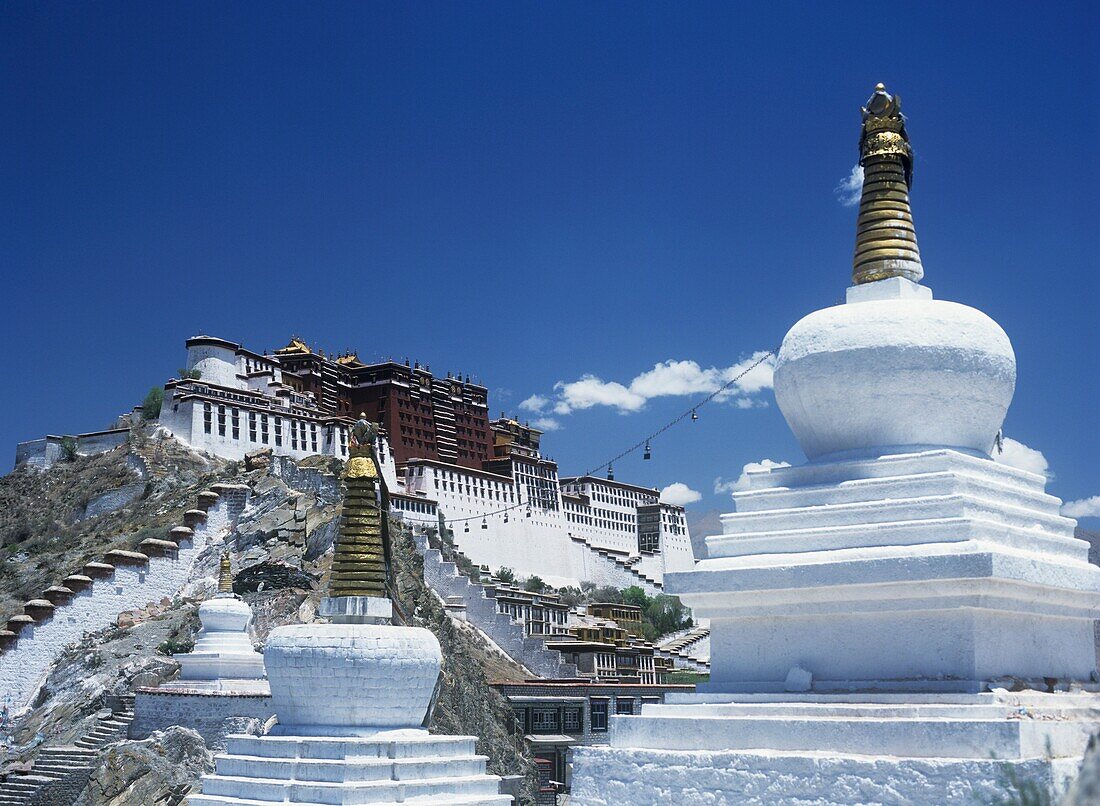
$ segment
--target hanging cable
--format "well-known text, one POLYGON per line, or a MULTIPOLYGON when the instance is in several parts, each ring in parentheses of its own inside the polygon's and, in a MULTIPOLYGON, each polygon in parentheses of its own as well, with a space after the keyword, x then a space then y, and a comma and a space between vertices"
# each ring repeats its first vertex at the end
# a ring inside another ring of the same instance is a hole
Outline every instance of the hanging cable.
MULTIPOLYGON (((700 407, 715 400, 749 373, 770 359, 777 356, 779 350, 769 350, 744 370, 688 409, 645 438, 617 454, 608 461, 585 472, 584 476, 591 476, 603 469, 607 469, 609 479, 613 479, 613 464, 623 458, 643 448, 645 449, 644 458, 650 458, 650 442, 684 420, 689 419, 694 422, 699 419, 697 411, 700 407)), ((483 523, 483 528, 487 528, 486 517, 504 514, 503 521, 508 522, 508 512, 526 506, 525 517, 530 518, 532 514, 530 502, 519 502, 509 506, 485 513, 461 518, 445 518, 445 524, 465 523, 465 531, 469 531, 469 521, 481 519, 483 523)), ((434 519, 423 519, 409 518, 412 522, 427 523, 437 523, 434 519)))
POLYGON ((698 408, 711 402, 730 388, 750 372, 777 355, 777 351, 769 350, 744 370, 697 403, 647 437, 616 455, 606 462, 587 471, 584 476, 592 476, 606 468, 610 471, 611 467, 614 463, 644 447, 652 440, 686 419, 697 420, 698 416, 697 412, 698 408))

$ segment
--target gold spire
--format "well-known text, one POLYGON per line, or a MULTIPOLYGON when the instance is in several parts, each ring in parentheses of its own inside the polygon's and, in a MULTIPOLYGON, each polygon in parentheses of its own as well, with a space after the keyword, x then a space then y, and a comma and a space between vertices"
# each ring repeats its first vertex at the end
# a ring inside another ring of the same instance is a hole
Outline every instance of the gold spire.
POLYGON ((865 171, 857 225, 857 233, 853 269, 853 282, 860 284, 898 276, 917 282, 924 276, 910 209, 909 194, 912 178, 912 153, 901 110, 900 96, 888 94, 880 82, 862 110, 863 122, 860 141, 860 164, 865 171))
POLYGON ((329 593, 331 597, 366 596, 384 598, 388 595, 386 590, 388 559, 387 491, 378 469, 378 461, 374 454, 376 427, 362 414, 352 430, 350 455, 344 474, 346 489, 339 532, 334 552, 329 593))
POLYGON ((219 594, 231 594, 233 591, 233 578, 231 568, 230 553, 227 549, 221 557, 219 579, 218 590, 219 594))

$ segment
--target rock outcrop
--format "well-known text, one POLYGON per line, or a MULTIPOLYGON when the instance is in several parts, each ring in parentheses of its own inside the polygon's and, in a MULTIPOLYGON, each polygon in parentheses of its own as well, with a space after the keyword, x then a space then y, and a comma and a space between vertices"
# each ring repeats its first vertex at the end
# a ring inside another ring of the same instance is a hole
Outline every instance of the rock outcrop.
POLYGON ((93 770, 84 790, 74 802, 74 806, 147 806, 151 804, 168 803, 190 791, 197 783, 202 774, 213 767, 213 756, 197 732, 187 728, 176 726, 156 733, 143 740, 119 742, 106 748, 101 755, 99 765, 93 770))

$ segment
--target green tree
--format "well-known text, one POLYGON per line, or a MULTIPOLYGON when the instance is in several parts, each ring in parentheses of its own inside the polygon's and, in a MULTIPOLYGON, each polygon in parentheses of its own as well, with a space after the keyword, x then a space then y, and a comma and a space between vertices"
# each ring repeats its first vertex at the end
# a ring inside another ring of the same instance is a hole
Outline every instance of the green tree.
POLYGON ((623 596, 621 590, 612 586, 605 586, 596 588, 589 594, 588 601, 591 603, 612 603, 619 604, 623 603, 623 596))
POLYGON ((511 584, 515 582, 515 575, 513 569, 506 567, 500 567, 495 574, 496 578, 502 583, 511 584))
POLYGON ((684 606, 677 597, 659 593, 651 602, 645 612, 645 619, 656 628, 658 636, 663 635, 690 627, 692 622, 690 609, 684 606))
POLYGON ((61 438, 59 445, 61 459, 65 461, 74 461, 77 456, 77 443, 75 438, 71 436, 65 436, 61 438))
POLYGON ((145 398, 142 405, 142 416, 144 420, 149 421, 153 420, 159 417, 164 399, 164 389, 160 386, 155 386, 150 389, 145 398))
POLYGON ((558 594, 560 595, 562 604, 572 608, 585 601, 583 591, 577 587, 566 586, 558 589, 558 594))
POLYGON ((183 380, 197 380, 201 378, 201 370, 197 369, 192 369, 180 368, 178 371, 178 377, 183 380))
POLYGON ((641 587, 637 586, 631 586, 622 590, 622 601, 624 604, 637 606, 641 608, 644 613, 648 608, 652 601, 641 587))
POLYGON ((524 582, 524 590, 533 593, 542 593, 548 590, 549 586, 541 578, 536 575, 533 575, 524 582))

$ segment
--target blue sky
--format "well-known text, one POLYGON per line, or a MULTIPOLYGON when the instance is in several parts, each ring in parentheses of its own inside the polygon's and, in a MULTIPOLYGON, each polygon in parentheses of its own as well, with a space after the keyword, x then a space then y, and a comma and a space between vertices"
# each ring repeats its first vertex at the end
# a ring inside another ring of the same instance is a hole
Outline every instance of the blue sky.
MULTIPOLYGON (((102 428, 183 364, 183 339, 202 331, 270 350, 297 333, 323 349, 357 348, 363 358, 405 357, 476 376, 490 387, 493 414, 540 394, 559 427, 543 444, 567 473, 598 464, 690 405, 691 397, 667 395, 552 414, 566 384, 588 375, 626 386, 659 363, 691 361, 720 371, 780 342, 788 327, 809 311, 841 300, 849 276, 855 214, 834 192, 856 159, 860 105, 878 80, 902 96, 916 153, 913 206, 928 283, 938 296, 981 307, 1007 329, 1017 352, 1020 378, 1005 433, 1042 453, 1054 476, 1050 489, 1067 500, 1100 495, 1096 321, 1100 298, 1098 12, 1085 4, 861 4, 451 3, 287 4, 7 3, 1 13, 0 254, 5 290, 0 332, 7 350, 0 437, 8 468, 18 439, 102 428)), ((802 461, 767 388, 706 409, 654 442, 652 462, 636 456, 616 466, 618 478, 660 487, 679 481, 702 495, 695 508, 727 508, 714 479, 736 479, 748 461, 802 461)))

